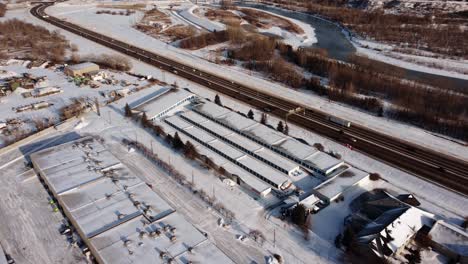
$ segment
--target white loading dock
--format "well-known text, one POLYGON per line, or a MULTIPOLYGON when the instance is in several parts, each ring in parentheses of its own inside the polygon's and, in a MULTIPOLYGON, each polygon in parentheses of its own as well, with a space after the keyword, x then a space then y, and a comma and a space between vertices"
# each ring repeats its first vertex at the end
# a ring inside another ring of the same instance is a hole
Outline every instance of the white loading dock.
MULTIPOLYGON (((195 251, 198 245, 208 239, 203 235, 188 222, 179 213, 173 213, 154 222, 148 222, 146 218, 142 217, 135 218, 90 239, 90 248, 97 253, 99 263, 108 264, 150 263, 167 263, 169 258, 174 258, 179 255, 185 253, 190 247, 195 251), (165 253, 167 255, 163 258, 160 257, 165 253)), ((212 254, 223 254, 218 252, 212 254)))
POLYGON ((322 198, 330 202, 334 201, 337 198, 342 194, 353 187, 358 185, 362 182, 367 181, 369 174, 366 172, 353 167, 349 167, 348 169, 338 174, 322 183, 315 188, 315 190, 318 194, 322 198))
POLYGON ((197 97, 195 95, 183 89, 167 89, 162 88, 165 90, 155 92, 154 94, 148 96, 143 100, 139 100, 138 102, 132 103, 132 110, 139 112, 145 112, 149 120, 154 120, 162 117, 179 106, 181 106, 189 103, 197 97))

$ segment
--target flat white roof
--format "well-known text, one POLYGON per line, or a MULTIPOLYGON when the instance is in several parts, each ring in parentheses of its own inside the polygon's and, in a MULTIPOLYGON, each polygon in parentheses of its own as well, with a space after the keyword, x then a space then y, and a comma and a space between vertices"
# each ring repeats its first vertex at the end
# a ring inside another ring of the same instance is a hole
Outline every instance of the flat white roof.
POLYGON ((227 163, 222 166, 228 171, 228 172, 239 177, 240 178, 248 185, 253 189, 259 193, 263 193, 264 191, 271 190, 271 187, 264 182, 259 179, 255 176, 249 173, 236 165, 232 163, 227 163))
POLYGON ((214 244, 204 242, 195 248, 194 247, 193 252, 186 252, 178 256, 176 260, 179 264, 199 263, 208 264, 234 264, 234 262, 219 250, 214 244))
POLYGON ((139 111, 146 112, 147 117, 150 119, 155 118, 157 115, 174 106, 178 103, 190 97, 195 95, 183 89, 172 89, 163 93, 157 94, 152 98, 147 100, 135 108, 134 109, 139 111))
POLYGON ((434 242, 441 245, 446 248, 463 256, 468 256, 468 233, 460 228, 461 227, 456 227, 450 224, 439 220, 434 225, 430 231, 429 234, 434 242))
POLYGON ((310 165, 321 170, 322 171, 327 172, 332 169, 334 169, 344 163, 344 161, 336 159, 328 154, 320 151, 317 151, 317 152, 308 157, 304 160, 305 163, 310 165))
POLYGON ((282 151, 301 160, 303 160, 312 155, 318 152, 319 151, 315 148, 302 143, 296 140, 291 138, 287 138, 286 140, 279 142, 278 143, 273 145, 273 146, 282 151))
POLYGON ((225 137, 234 133, 233 131, 218 124, 212 121, 208 121, 210 122, 206 122, 200 123, 200 125, 209 130, 212 131, 218 135, 225 137))
POLYGON ((231 111, 223 107, 219 106, 214 103, 208 102, 204 102, 192 107, 195 109, 211 117, 216 118, 220 116, 224 115, 231 112, 231 111))
POLYGON ((333 199, 344 191, 357 183, 368 176, 369 174, 366 172, 350 166, 348 169, 333 177, 324 182, 314 189, 329 199, 333 199))
POLYGON ((231 162, 227 160, 227 159, 216 153, 204 146, 200 144, 198 144, 196 148, 201 155, 204 155, 213 160, 214 163, 220 166, 222 166, 224 167, 226 163, 227 164, 231 163, 231 162))
POLYGON ((238 158, 238 162, 249 168, 259 174, 266 178, 272 182, 276 185, 279 186, 284 185, 282 184, 289 181, 289 180, 283 173, 259 161, 258 160, 246 155, 246 156, 239 159, 238 158))
POLYGON ((178 129, 183 130, 190 127, 193 127, 193 125, 179 117, 180 116, 175 115, 165 118, 165 122, 166 121, 177 127, 178 129))
POLYGON ((214 141, 209 143, 209 145, 215 149, 219 150, 227 156, 235 160, 247 155, 246 153, 240 151, 224 142, 218 139, 214 141))
POLYGON ((253 152, 258 151, 264 149, 264 147, 245 137, 239 134, 235 133, 232 134, 227 136, 226 135, 226 139, 230 140, 233 142, 246 149, 249 151, 253 152))
POLYGON ((257 125, 248 128, 244 130, 243 129, 243 133, 250 134, 248 135, 252 136, 258 140, 267 144, 270 145, 276 144, 283 140, 287 138, 287 136, 280 133, 275 130, 268 127, 260 124, 261 123, 257 123, 257 125))
POLYGON ((251 119, 245 117, 235 112, 230 112, 222 116, 217 117, 218 121, 223 123, 234 129, 239 130, 243 130, 259 124, 259 123, 251 119))
POLYGON ((142 214, 140 210, 136 207, 133 204, 128 198, 127 194, 118 191, 108 198, 99 199, 70 212, 74 221, 77 225, 76 228, 80 229, 87 237, 91 237, 126 221, 142 214), (121 218, 118 214, 122 214, 121 218))
MULTIPOLYGON (((392 239, 386 245, 393 251, 391 252, 396 252, 399 248, 406 244, 407 241, 412 238, 419 229, 424 225, 429 223, 430 221, 429 217, 422 211, 412 206, 390 224, 386 228, 380 232, 381 237, 387 237, 387 234, 391 234, 392 239)), ((376 243, 374 239, 372 243, 376 243)))
POLYGON ((300 201, 300 203, 307 207, 311 207, 320 202, 320 199, 314 194, 312 194, 310 195, 304 199, 300 201))
POLYGON ((294 170, 300 168, 299 164, 297 164, 285 158, 274 152, 269 149, 264 148, 256 152, 254 152, 262 158, 272 163, 281 168, 289 173, 294 170))
POLYGON ((189 110, 181 114, 181 116, 183 116, 193 121, 198 124, 200 124, 206 122, 210 122, 209 119, 208 119, 201 115, 193 111, 189 110))
POLYGON ((98 67, 99 69, 99 65, 96 64, 91 62, 84 62, 82 63, 76 64, 67 66, 67 69, 68 68, 72 70, 80 70, 90 67, 98 67))
MULTIPOLYGON (((169 91, 170 89, 171 88, 163 87, 164 88, 156 87, 157 90, 145 95, 138 98, 138 99, 134 101, 129 103, 130 108, 133 109, 137 108, 142 105, 156 98, 169 91)), ((155 88, 151 88, 149 89, 153 89, 155 88)))
MULTIPOLYGON (((57 193, 56 198, 75 226, 93 251, 97 251, 97 257, 103 259, 104 263, 166 263, 167 259, 160 259, 160 252, 165 251, 173 258, 185 252, 190 247, 195 247, 207 239, 171 207, 168 203, 149 188, 147 184, 131 173, 125 165, 119 164, 105 170, 96 171, 84 169, 82 165, 84 159, 74 158, 70 155, 65 155, 58 163, 58 158, 47 162, 43 157, 53 157, 61 153, 71 153, 80 157, 84 151, 99 150, 99 158, 112 160, 116 158, 109 152, 104 150, 104 146, 91 137, 79 139, 79 140, 54 147, 32 154, 31 158, 36 169, 40 171, 47 182, 54 181, 49 187, 57 193), (150 232, 161 229, 161 236, 156 238, 140 237, 140 231, 150 232), (71 186, 67 190, 58 192, 54 188, 63 186, 71 186), (174 232, 162 229, 167 225, 177 228, 174 232), (124 245, 123 241, 130 239, 135 243, 124 245), (48 177, 52 171, 52 180, 48 177), (175 240, 170 238, 175 234, 175 240)), ((215 256, 222 256, 223 252, 211 252, 215 256)))
POLYGON ((197 127, 193 126, 194 127, 189 127, 185 129, 184 130, 188 133, 205 143, 208 143, 212 141, 217 140, 215 137, 197 127))
POLYGON ((97 250, 104 263, 115 264, 142 263, 167 263, 167 259, 161 259, 160 252, 166 252, 172 259, 187 251, 189 247, 197 248, 195 247, 206 240, 207 240, 194 226, 185 220, 184 217, 177 213, 173 213, 165 217, 150 224, 144 217, 137 217, 95 237, 90 240, 91 246, 97 250), (166 225, 177 228, 174 233, 163 230, 166 225), (162 233, 159 237, 150 237, 149 233, 158 230, 162 233), (132 241, 125 246, 123 242, 128 240, 132 241), (175 235, 176 240, 172 242, 170 238, 175 235), (144 237, 140 236, 140 232, 145 232, 144 237))

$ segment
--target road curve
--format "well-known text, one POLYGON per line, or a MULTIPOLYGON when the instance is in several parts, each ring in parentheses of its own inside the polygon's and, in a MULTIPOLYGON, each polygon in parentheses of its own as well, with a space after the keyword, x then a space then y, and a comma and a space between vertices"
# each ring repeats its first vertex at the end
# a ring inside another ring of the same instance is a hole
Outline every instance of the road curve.
POLYGON ((341 126, 328 120, 330 115, 307 106, 296 103, 273 94, 227 80, 221 77, 190 66, 118 40, 97 33, 90 30, 46 14, 45 9, 54 3, 47 2, 39 4, 31 9, 31 14, 40 19, 66 30, 137 59, 141 61, 172 73, 260 109, 269 109, 271 114, 283 119, 292 110, 300 108, 302 110, 289 115, 287 119, 290 122, 341 143, 352 145, 354 149, 436 184, 464 195, 468 195, 468 162, 432 150, 367 128, 354 123, 349 127, 341 126))

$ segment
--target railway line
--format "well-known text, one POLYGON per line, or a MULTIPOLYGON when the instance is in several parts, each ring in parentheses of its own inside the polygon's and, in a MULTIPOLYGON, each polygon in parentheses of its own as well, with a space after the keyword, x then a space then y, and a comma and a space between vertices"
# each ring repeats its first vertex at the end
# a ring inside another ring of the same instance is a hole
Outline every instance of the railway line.
POLYGON ((37 5, 31 9, 32 15, 65 30, 69 31, 107 47, 174 74, 260 109, 267 110, 271 114, 281 118, 286 118, 288 123, 293 123, 338 142, 351 145, 356 150, 367 154, 382 161, 439 185, 468 196, 468 162, 417 145, 413 143, 401 140, 353 123, 350 127, 340 125, 329 120, 330 115, 307 106, 296 103, 264 91, 260 91, 252 87, 248 87, 160 55, 107 36, 99 34, 90 30, 46 14, 45 9, 54 3, 46 2, 37 5))

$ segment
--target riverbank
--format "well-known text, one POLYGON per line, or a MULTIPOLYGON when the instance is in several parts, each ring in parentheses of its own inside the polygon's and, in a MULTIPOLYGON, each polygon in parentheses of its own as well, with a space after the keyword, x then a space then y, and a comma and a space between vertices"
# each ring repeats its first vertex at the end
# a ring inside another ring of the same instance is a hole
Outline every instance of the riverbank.
MULTIPOLYGON (((456 72, 423 66, 398 59, 385 56, 376 51, 374 52, 364 48, 359 43, 357 38, 345 28, 334 22, 330 21, 318 16, 301 12, 288 10, 277 7, 254 3, 247 3, 242 6, 251 7, 296 19, 309 24, 314 28, 318 41, 314 46, 326 50, 330 58, 348 62, 348 58, 353 54, 360 55, 365 55, 370 59, 384 63, 398 70, 405 70, 405 78, 410 80, 428 84, 441 83, 450 83, 451 86, 460 89, 466 89, 468 86, 468 75, 456 72)), ((447 64, 454 66, 459 65, 447 60, 447 64)))

